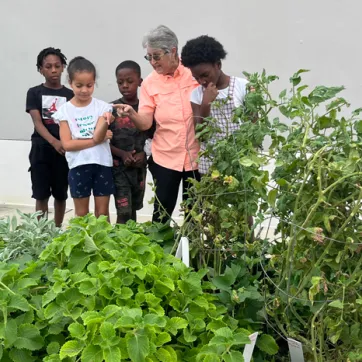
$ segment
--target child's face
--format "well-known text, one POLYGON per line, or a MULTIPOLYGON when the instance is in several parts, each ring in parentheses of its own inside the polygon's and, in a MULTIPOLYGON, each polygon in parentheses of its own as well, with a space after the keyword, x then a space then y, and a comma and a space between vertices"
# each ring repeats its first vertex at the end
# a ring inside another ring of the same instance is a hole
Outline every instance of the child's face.
POLYGON ((125 100, 133 100, 138 97, 137 96, 138 87, 141 85, 142 80, 135 70, 127 68, 123 68, 125 69, 120 69, 117 73, 117 78, 116 76, 118 88, 125 100))
POLYGON ((206 88, 210 82, 216 85, 217 85, 221 72, 221 65, 218 63, 214 64, 210 63, 202 63, 192 67, 190 67, 193 76, 197 82, 201 85, 206 88))
POLYGON ((74 92, 75 98, 81 103, 85 103, 90 100, 94 91, 95 81, 94 74, 91 72, 76 72, 73 78, 71 82, 70 80, 70 85, 74 92))
POLYGON ((40 72, 45 78, 47 82, 54 84, 60 83, 61 79, 61 75, 64 69, 64 67, 62 63, 60 58, 56 55, 49 55, 43 59, 43 63, 41 68, 40 66, 40 72))

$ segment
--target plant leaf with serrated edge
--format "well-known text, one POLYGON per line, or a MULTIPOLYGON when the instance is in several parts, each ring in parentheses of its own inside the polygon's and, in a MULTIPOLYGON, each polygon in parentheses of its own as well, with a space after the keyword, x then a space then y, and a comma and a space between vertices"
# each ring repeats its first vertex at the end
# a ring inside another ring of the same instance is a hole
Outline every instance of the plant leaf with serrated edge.
POLYGON ((228 353, 223 355, 224 362, 244 362, 244 358, 241 352, 237 351, 229 351, 228 353))
POLYGON ((37 327, 31 324, 23 324, 19 326, 18 331, 18 336, 14 344, 15 347, 21 349, 27 349, 33 351, 41 349, 43 346, 43 340, 37 327))
POLYGON ((84 237, 85 238, 84 245, 84 251, 90 253, 94 252, 99 250, 95 243, 94 242, 92 237, 91 237, 86 233, 84 237))
POLYGON ((214 332, 216 336, 221 336, 229 339, 233 337, 233 333, 230 328, 226 327, 224 327, 219 329, 214 332))
POLYGON ((30 306, 26 299, 23 297, 19 295, 15 294, 16 295, 11 295, 10 300, 7 306, 8 308, 12 308, 26 312, 30 310, 30 306))
POLYGON ((144 316, 144 323, 147 325, 156 325, 162 328, 163 328, 166 326, 166 322, 167 323, 165 318, 157 315, 155 314, 148 314, 144 316))
POLYGON ((233 335, 233 341, 234 339, 233 344, 239 344, 243 345, 251 343, 250 342, 249 334, 248 334, 245 332, 240 332, 233 335))
POLYGON ((119 362, 121 359, 121 352, 119 348, 114 346, 110 348, 106 348, 103 350, 103 354, 104 360, 106 362, 119 362))
POLYGON ((166 329, 171 333, 171 334, 176 335, 178 330, 186 328, 188 326, 188 322, 184 319, 179 317, 172 317, 167 323, 166 329))
MULTIPOLYGON (((4 331, 5 343, 5 347, 13 345, 13 344, 17 338, 18 328, 15 319, 12 319, 8 320, 4 331)), ((3 323, 4 326, 4 322, 0 322, 0 327, 3 323)))
POLYGON ((60 358, 58 354, 54 354, 49 356, 44 357, 43 362, 59 362, 61 361, 60 358))
POLYGON ((169 351, 164 348, 161 348, 157 350, 155 354, 157 358, 158 358, 160 362, 174 362, 171 355, 169 351))
POLYGON ((82 350, 84 346, 82 342, 81 341, 73 340, 69 340, 71 341, 67 341, 61 348, 59 354, 61 359, 63 359, 67 357, 74 357, 78 355, 82 350))
POLYGON ((208 324, 206 328, 208 330, 210 330, 214 332, 218 329, 225 327, 227 327, 227 324, 221 320, 214 320, 208 324))
POLYGON ((273 337, 269 335, 265 334, 259 336, 256 343, 257 347, 262 351, 268 354, 269 355, 275 355, 278 351, 278 346, 275 341, 273 337))
POLYGON ((133 334, 135 335, 128 335, 126 340, 127 346, 127 350, 131 361, 134 362, 143 362, 145 361, 145 357, 149 354, 149 341, 147 336, 143 335, 133 334))
POLYGON ((58 354, 60 349, 60 347, 59 343, 54 341, 55 342, 52 342, 48 345, 46 349, 48 354, 50 355, 54 354, 58 354))
POLYGON ((100 333, 102 337, 105 341, 110 340, 115 337, 116 333, 113 324, 112 324, 108 322, 103 322, 100 328, 100 333))
POLYGON ((11 350, 9 353, 9 355, 12 361, 15 362, 32 362, 36 361, 36 358, 32 356, 30 351, 28 350, 11 349, 11 350))
POLYGON ((157 335, 156 340, 154 342, 156 346, 161 346, 171 341, 171 336, 166 332, 161 332, 161 333, 157 335))
POLYGON ((89 262, 90 258, 90 256, 86 254, 85 253, 84 251, 76 250, 71 253, 68 264, 68 269, 73 273, 77 273, 83 271, 85 267, 89 262))
POLYGON ((44 307, 55 299, 57 295, 57 293, 55 293, 52 289, 48 291, 42 296, 42 307, 44 307))
POLYGON ((84 362, 102 362, 103 360, 103 352, 101 348, 101 347, 94 345, 88 345, 83 351, 81 357, 81 361, 84 362))
POLYGON ((79 323, 75 322, 68 326, 68 329, 70 333, 73 338, 81 339, 84 335, 85 333, 85 329, 83 325, 79 323))
POLYGON ((31 286, 34 286, 38 285, 37 281, 35 279, 29 278, 24 278, 20 280, 19 281, 17 284, 17 288, 20 290, 28 288, 31 286))

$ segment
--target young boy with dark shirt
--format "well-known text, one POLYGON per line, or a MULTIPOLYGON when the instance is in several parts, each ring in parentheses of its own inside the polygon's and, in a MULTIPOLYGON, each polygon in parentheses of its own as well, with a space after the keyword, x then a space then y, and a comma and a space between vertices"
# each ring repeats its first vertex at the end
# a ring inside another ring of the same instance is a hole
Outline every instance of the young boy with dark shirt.
MULTIPOLYGON (((139 131, 128 117, 120 117, 114 109, 113 115, 116 120, 110 125, 110 129, 113 133, 113 137, 111 141, 111 149, 113 157, 113 175, 115 187, 115 204, 117 211, 117 223, 122 224, 130 220, 136 221, 136 211, 142 209, 145 189, 147 158, 144 149, 146 140, 152 137, 154 130, 154 126, 148 131, 139 131)), ((116 67, 116 78, 119 90, 122 95, 121 98, 110 103, 114 104, 130 104, 137 112, 139 103, 137 91, 142 82, 140 65, 133 61, 124 61, 116 67)))
POLYGON ((56 224, 59 228, 63 222, 66 204, 68 184, 68 166, 65 156, 65 152, 59 139, 59 126, 53 121, 52 116, 59 107, 74 97, 72 91, 61 84, 61 76, 66 64, 66 58, 60 49, 50 47, 41 51, 37 58, 37 70, 45 77, 45 82, 28 90, 26 101, 26 110, 30 115, 34 124, 34 132, 31 138, 32 145, 29 157, 33 196, 36 201, 36 211, 41 211, 45 214, 48 213, 48 201, 51 194, 54 198, 54 207, 55 211, 54 218, 56 224))

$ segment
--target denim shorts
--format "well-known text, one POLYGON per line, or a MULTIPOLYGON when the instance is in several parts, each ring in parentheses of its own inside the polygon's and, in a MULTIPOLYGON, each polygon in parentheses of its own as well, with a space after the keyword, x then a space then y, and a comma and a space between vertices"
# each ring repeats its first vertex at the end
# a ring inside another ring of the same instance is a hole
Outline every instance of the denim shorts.
POLYGON ((69 182, 70 191, 72 198, 85 198, 90 196, 92 191, 95 197, 104 196, 111 196, 114 192, 114 185, 112 171, 112 167, 108 167, 100 165, 94 164, 88 164, 76 167, 70 170, 68 178, 69 182))

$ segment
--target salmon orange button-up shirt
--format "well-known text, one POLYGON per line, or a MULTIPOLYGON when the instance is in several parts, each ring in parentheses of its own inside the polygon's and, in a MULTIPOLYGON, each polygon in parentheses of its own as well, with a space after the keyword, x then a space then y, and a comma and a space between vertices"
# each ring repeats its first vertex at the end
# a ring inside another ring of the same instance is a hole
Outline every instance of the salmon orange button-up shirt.
POLYGON ((199 85, 193 78, 189 69, 180 64, 173 76, 161 75, 154 71, 143 81, 140 92, 140 96, 139 113, 154 113, 154 117, 156 121, 156 129, 152 143, 152 155, 155 163, 166 168, 178 171, 190 171, 198 168, 196 161, 198 156, 199 149, 199 145, 195 137, 195 131, 190 100, 191 92, 199 85))

